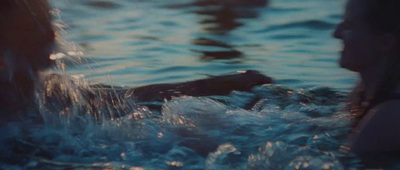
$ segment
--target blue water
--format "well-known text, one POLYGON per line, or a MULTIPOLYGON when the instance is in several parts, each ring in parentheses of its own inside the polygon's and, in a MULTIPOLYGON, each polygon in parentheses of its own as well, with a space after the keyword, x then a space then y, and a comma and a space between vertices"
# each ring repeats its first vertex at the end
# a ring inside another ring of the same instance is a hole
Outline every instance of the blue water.
POLYGON ((56 104, 60 108, 56 111, 47 108, 49 101, 42 101, 38 92, 41 115, 45 121, 45 125, 30 122, 12 123, 0 129, 4 135, 0 138, 2 146, 0 167, 8 169, 74 168, 201 169, 340 169, 357 168, 362 165, 355 156, 339 150, 346 145, 350 119, 346 113, 339 111, 350 88, 357 78, 355 74, 338 67, 337 61, 340 42, 330 36, 342 16, 344 0, 272 0, 266 5, 204 5, 194 0, 167 1, 149 0, 117 0, 109 1, 87 0, 52 0, 56 25, 59 29, 61 47, 58 52, 67 54, 52 71, 79 79, 65 88, 69 95, 75 97, 72 106, 66 108, 56 104), (220 75, 249 69, 256 70, 274 78, 276 84, 257 87, 250 92, 233 92, 228 96, 182 97, 157 104, 163 107, 159 112, 129 101, 122 111, 110 109, 105 112, 125 112, 117 119, 96 121, 89 115, 82 114, 86 105, 79 97, 76 87, 99 83, 122 87, 131 87, 159 83, 172 83, 200 79, 212 75, 220 75))
POLYGON ((52 2, 60 11, 62 21, 67 25, 66 32, 63 36, 68 42, 76 43, 85 54, 84 59, 90 58, 90 62, 68 69, 69 74, 83 74, 88 79, 95 83, 104 83, 110 81, 108 75, 118 85, 136 86, 148 84, 187 81, 206 77, 205 75, 219 75, 249 69, 258 70, 278 80, 279 84, 301 86, 321 86, 330 87, 340 90, 346 90, 350 88, 356 76, 352 73, 338 67, 337 61, 340 42, 331 37, 333 30, 342 17, 344 1, 340 0, 329 1, 319 0, 309 0, 300 2, 293 0, 272 0, 268 6, 260 6, 223 9, 225 7, 189 5, 197 2, 192 0, 170 1, 139 1, 135 0, 121 1, 68 0, 52 2), (216 57, 215 52, 228 52, 221 57, 216 57), (201 45, 204 41, 211 42, 212 45, 201 45))

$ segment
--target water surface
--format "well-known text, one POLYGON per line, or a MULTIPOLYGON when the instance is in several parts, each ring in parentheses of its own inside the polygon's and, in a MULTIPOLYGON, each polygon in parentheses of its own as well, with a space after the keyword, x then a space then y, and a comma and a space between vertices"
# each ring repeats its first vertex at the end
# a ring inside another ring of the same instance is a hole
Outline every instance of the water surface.
POLYGON ((81 80, 68 85, 66 90, 70 96, 76 97, 70 106, 41 99, 39 93, 40 114, 45 121, 44 125, 31 122, 13 123, 0 129, 3 135, 0 140, 3 146, 0 166, 7 169, 34 168, 64 168, 187 169, 338 169, 359 168, 360 164, 357 158, 340 150, 346 144, 350 121, 347 114, 340 111, 348 91, 356 79, 356 75, 337 66, 338 51, 340 47, 339 41, 332 38, 331 33, 342 16, 344 0, 274 0, 267 2, 261 0, 254 4, 243 4, 236 6, 229 4, 209 4, 206 0, 164 1, 115 0, 111 1, 87 0, 52 0, 55 10, 55 21, 65 26, 60 34, 64 40, 64 53, 70 55, 58 63, 66 64, 65 71, 55 67, 54 72, 65 73, 81 80), (249 69, 256 70, 275 78, 276 84, 257 87, 250 92, 234 92, 226 96, 191 97, 187 96, 156 104, 161 110, 153 110, 132 101, 115 101, 108 103, 99 97, 105 108, 97 108, 98 115, 116 113, 122 116, 114 119, 93 118, 82 109, 87 106, 76 91, 76 84, 99 83, 127 87, 159 83, 173 83, 205 78, 209 75, 220 75, 249 69), (58 112, 48 108, 49 104, 53 107, 58 107, 58 112))
POLYGON ((246 6, 241 8, 221 5, 205 5, 198 1, 139 1, 135 0, 119 1, 68 0, 52 2, 61 12, 62 20, 68 27, 64 36, 67 41, 76 43, 82 47, 86 58, 90 58, 91 62, 67 70, 72 74, 84 74, 86 78, 96 83, 109 82, 108 75, 113 82, 120 85, 137 86, 147 84, 177 82, 203 78, 207 75, 219 75, 249 69, 258 70, 278 80, 280 84, 300 86, 326 86, 341 90, 349 89, 355 78, 354 74, 338 67, 337 61, 340 42, 331 37, 332 32, 336 25, 341 19, 344 1, 340 0, 329 1, 319 0, 310 0, 299 2, 292 0, 276 0, 263 5, 246 6))

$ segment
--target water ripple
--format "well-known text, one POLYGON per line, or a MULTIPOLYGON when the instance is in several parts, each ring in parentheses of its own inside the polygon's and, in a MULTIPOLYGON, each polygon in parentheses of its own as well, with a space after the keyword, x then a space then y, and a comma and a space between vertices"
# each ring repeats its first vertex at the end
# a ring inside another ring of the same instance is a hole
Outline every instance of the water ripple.
POLYGON ((267 28, 260 30, 252 32, 255 33, 261 33, 287 29, 304 28, 314 30, 328 30, 332 29, 337 25, 326 21, 316 20, 308 20, 306 21, 301 21, 293 22, 285 24, 276 25, 268 26, 267 28))
POLYGON ((108 1, 94 1, 87 3, 87 5, 94 8, 103 9, 116 9, 120 7, 120 5, 114 2, 108 1))

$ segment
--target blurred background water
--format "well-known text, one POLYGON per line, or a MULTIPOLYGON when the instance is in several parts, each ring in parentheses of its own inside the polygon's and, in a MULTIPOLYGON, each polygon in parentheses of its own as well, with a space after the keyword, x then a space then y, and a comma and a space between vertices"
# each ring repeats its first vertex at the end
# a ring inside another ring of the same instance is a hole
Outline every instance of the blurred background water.
MULTIPOLYGON (((252 69, 274 78, 276 84, 257 87, 250 92, 233 92, 226 96, 192 97, 182 97, 158 104, 162 107, 158 112, 132 103, 120 118, 95 122, 90 115, 78 116, 83 102, 79 100, 58 112, 46 110, 45 105, 54 101, 45 101, 39 111, 45 121, 44 125, 31 122, 11 123, 1 129, 0 167, 6 169, 100 169, 105 168, 128 169, 338 169, 361 168, 361 163, 354 155, 345 153, 350 120, 347 114, 339 111, 349 90, 356 79, 356 75, 338 67, 337 62, 340 42, 330 36, 342 17, 345 0, 247 0, 169 0, 51 0, 54 10, 55 22, 61 28, 58 34, 62 37, 65 53, 70 56, 61 59, 67 66, 60 71, 57 67, 54 72, 66 71, 68 75, 88 80, 93 84, 99 83, 130 87, 159 83, 173 83, 204 78, 210 75, 219 75, 252 69), (47 120, 58 120, 51 123, 47 120)), ((106 103, 109 108, 109 112, 113 111, 112 104, 106 103)), ((70 92, 78 88, 71 85, 70 92)), ((99 98, 99 102, 107 102, 99 98)))
POLYGON ((308 0, 304 1, 288 0, 273 0, 269 2, 262 0, 249 1, 248 5, 212 4, 213 0, 184 0, 172 1, 150 0, 143 1, 135 0, 98 1, 94 0, 63 0, 52 2, 54 6, 61 11, 62 21, 67 25, 66 32, 63 36, 68 42, 73 42, 79 45, 85 53, 84 58, 90 59, 88 63, 68 68, 69 74, 83 74, 88 79, 95 83, 106 83, 111 81, 119 85, 135 86, 158 83, 169 83, 185 81, 203 78, 207 75, 216 75, 230 73, 240 70, 254 69, 272 77, 280 84, 297 87, 320 86, 325 86, 341 90, 346 90, 350 88, 355 79, 355 74, 338 67, 337 62, 340 43, 331 36, 336 24, 341 20, 345 0, 308 0))

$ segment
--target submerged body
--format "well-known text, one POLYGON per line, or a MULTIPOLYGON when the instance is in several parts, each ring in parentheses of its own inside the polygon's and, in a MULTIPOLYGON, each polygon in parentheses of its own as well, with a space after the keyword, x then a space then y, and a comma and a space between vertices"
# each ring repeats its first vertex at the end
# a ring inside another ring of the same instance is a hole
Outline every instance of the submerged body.
MULTIPOLYGON (((0 3, 2 11, 0 17, 0 99, 2 111, 2 122, 8 122, 16 117, 22 118, 24 115, 9 115, 10 112, 24 112, 24 108, 31 107, 37 107, 35 90, 39 90, 43 89, 46 98, 51 98, 62 103, 65 103, 67 108, 73 97, 69 96, 65 90, 66 86, 72 82, 64 76, 39 74, 41 71, 49 67, 53 61, 49 59, 54 50, 54 45, 56 41, 55 33, 51 23, 51 17, 47 0, 30 1, 18 0, 5 0, 0 3)), ((192 96, 225 95, 234 90, 248 91, 254 86, 271 83, 272 79, 255 71, 249 71, 240 74, 221 76, 206 79, 183 83, 165 84, 158 84, 129 89, 117 88, 118 93, 109 95, 110 101, 114 98, 126 98, 126 96, 142 101, 161 101, 176 96, 188 95, 192 96)), ((81 96, 90 103, 94 96, 116 90, 100 85, 93 85, 86 89, 83 87, 77 87, 78 91, 75 95, 81 96)))
MULTIPOLYGON (((240 157, 240 162, 244 162, 248 159, 248 167, 258 168, 275 167, 275 169, 282 169, 282 167, 267 164, 268 161, 276 163, 286 164, 293 168, 302 165, 306 166, 306 162, 314 158, 317 163, 319 157, 311 158, 307 157, 303 157, 298 153, 307 149, 303 148, 297 148, 292 146, 302 146, 315 144, 323 140, 331 141, 333 139, 328 135, 324 135, 325 131, 320 129, 328 129, 322 125, 328 122, 324 118, 324 111, 318 110, 319 107, 314 108, 312 103, 306 103, 315 99, 317 102, 319 96, 308 95, 304 95, 300 92, 293 96, 293 90, 280 90, 279 88, 271 90, 266 90, 260 91, 256 94, 250 94, 244 93, 243 99, 249 96, 253 101, 252 95, 259 97, 253 104, 251 100, 249 109, 256 112, 241 110, 225 109, 221 103, 210 100, 192 99, 187 102, 185 97, 182 98, 183 102, 178 99, 166 104, 163 113, 166 117, 161 120, 169 123, 163 126, 174 126, 165 130, 161 130, 165 127, 159 127, 154 122, 147 120, 132 123, 139 126, 128 126, 129 123, 122 123, 125 127, 120 127, 121 120, 117 120, 115 124, 109 123, 113 125, 116 130, 110 133, 117 133, 123 137, 115 139, 125 142, 123 145, 130 149, 135 148, 139 148, 138 154, 136 151, 126 151, 125 148, 119 148, 120 153, 111 153, 109 155, 99 152, 94 153, 107 155, 107 161, 114 161, 121 156, 121 159, 136 160, 134 156, 145 159, 154 158, 154 155, 170 156, 174 159, 182 159, 179 157, 189 157, 183 155, 197 155, 199 151, 204 158, 208 153, 214 151, 207 160, 208 164, 212 167, 213 163, 227 161, 236 162, 237 157, 240 157), (297 155, 280 162, 279 154, 274 155, 270 151, 283 154, 290 151, 286 148, 296 148, 297 155), (134 140, 135 147, 129 147, 129 141, 137 136, 141 139, 145 138, 144 136, 149 136, 154 141, 140 140, 134 140), (171 138, 171 143, 179 143, 176 145, 166 145, 169 147, 158 147, 153 145, 164 145, 167 139, 162 136, 164 135, 171 138), (253 151, 242 149, 247 147, 255 150, 264 143, 267 143, 255 154, 249 154, 253 151), (292 145, 288 147, 284 144, 277 142, 268 142, 270 141, 281 140, 292 145), (239 148, 230 147, 231 145, 222 145, 226 142, 231 142, 239 148), (138 130, 130 133, 126 131, 127 127, 138 130), (180 107, 179 103, 183 107, 189 110, 172 110, 180 107), (195 149, 198 145, 205 148, 203 152, 199 149, 195 149), (235 149, 242 151, 244 153, 239 156, 235 149), (203 113, 216 113, 214 117, 210 114, 200 115, 203 113), (141 130, 145 131, 143 137, 139 135, 141 130), (298 128, 297 123, 303 124, 302 128, 298 128), (220 128, 225 135, 218 134, 220 128), (133 154, 126 157, 125 152, 133 154), (225 160, 223 156, 227 156, 230 160, 225 160), (272 101, 279 100, 277 105, 272 101), (177 150, 182 151, 183 154, 177 153, 177 150), (148 157, 147 153, 155 153, 148 157), (296 98, 292 102, 290 97, 296 98), (177 103, 177 107, 170 107, 177 103), (309 123, 317 120, 318 123, 309 123), (177 135, 179 140, 174 140, 177 135), (217 145, 221 145, 220 149, 218 149, 217 145), (310 132, 305 134, 301 131, 310 132), (127 133, 123 136, 120 133, 127 133), (299 109, 301 113, 296 113, 299 109), (190 110, 193 106, 194 111, 190 110), (278 114, 270 114, 275 112, 278 114), (196 151, 192 153, 192 149, 196 151), (142 157, 139 155, 147 155, 142 157)), ((247 73, 217 77, 193 82, 171 84, 151 85, 130 90, 128 89, 110 88, 106 86, 98 86, 93 89, 80 89, 85 100, 89 100, 89 106, 93 107, 93 111, 97 111, 101 109, 101 103, 107 107, 114 106, 114 101, 118 101, 132 95, 134 98, 145 101, 163 100, 165 98, 169 99, 173 96, 190 95, 194 96, 213 95, 225 95, 234 90, 248 90, 255 86, 270 82, 269 78, 252 71, 247 73), (96 98, 100 100, 93 100, 97 94, 104 97, 96 98)), ((21 92, 29 99, 25 101, 32 101, 31 94, 32 82, 19 83, 6 86, 3 90, 11 93, 25 88, 19 86, 27 87, 29 93, 21 92)), ((87 156, 94 157, 88 148, 83 154, 78 152, 80 144, 76 144, 77 149, 71 155, 81 158, 87 156)), ((66 104, 68 109, 74 114, 73 107, 68 107, 70 99, 59 98, 61 103, 66 104)), ((337 143, 334 143, 332 148, 321 146, 311 146, 314 148, 322 148, 321 151, 330 150, 335 150, 337 143)), ((355 151, 359 150, 355 147, 366 145, 365 140, 358 140, 363 145, 357 145, 357 140, 354 141, 352 149, 355 151)), ((83 137, 79 136, 80 140, 84 141, 93 136, 90 130, 96 131, 86 127, 85 128, 89 129, 88 135, 83 137)), ((54 102, 62 94, 55 92, 51 92, 54 96, 47 101, 54 102)), ((324 98, 320 100, 323 105, 330 102, 323 99, 332 100, 336 98, 324 98)), ((34 78, 38 80, 36 72, 40 69, 33 69, 34 78)), ((395 107, 397 104, 384 105, 385 108, 395 107)), ((43 154, 41 150, 38 155, 44 155, 53 160, 54 157, 43 154)), ((94 126, 99 129, 106 127, 112 129, 110 126, 94 126)), ((65 154, 70 154, 70 148, 66 147, 65 154)), ((52 148, 39 148, 41 149, 50 152, 52 148)), ((10 95, 16 98, 17 104, 22 98, 10 95)), ((95 143, 99 142, 89 140, 88 145, 95 143)), ((368 36, 363 42, 371 42, 368 36)), ((103 158, 95 158, 93 162, 101 160, 103 158)), ((30 72, 23 72, 23 75, 30 75, 30 72)), ((3 100, 9 102, 7 97, 3 96, 3 100)), ((78 129, 78 134, 86 132, 78 129)), ((100 135, 109 134, 109 131, 106 131, 100 135)), ((327 134, 335 134, 335 130, 329 129, 333 132, 327 134)), ((164 161, 166 157, 162 157, 158 159, 164 161)), ((363 120, 370 122, 366 116, 363 120)), ((358 127, 366 128, 360 123, 358 127)), ((43 58, 48 60, 48 56, 44 55, 43 58)), ((332 111, 329 104, 327 110, 332 111)), ((23 102, 21 107, 27 106, 23 102)), ((185 160, 190 166, 190 157, 189 161, 185 160)), ((237 103, 244 102, 238 99, 237 103)), ((58 158, 61 160, 68 160, 64 158, 58 158)), ((333 105, 338 105, 336 100, 333 105)), ((2 67, 6 67, 10 65, 2 65, 2 67)), ((27 65, 21 64, 22 68, 27 65)), ((107 153, 110 151, 103 148, 107 153)), ((77 137, 73 134, 71 138, 77 137)), ((60 77, 57 74, 53 77, 60 77)), ((57 146, 52 144, 50 139, 51 146, 57 146)), ((372 46, 367 46, 369 50, 372 46)), ((362 139, 360 135, 357 139, 362 139)), ((326 115, 331 116, 331 111, 330 113, 326 115)), ((369 131, 362 130, 364 133, 369 131)), ((101 141, 101 138, 95 138, 101 141)), ((18 62, 23 63, 20 59, 18 62)), ((337 161, 332 158, 333 162, 337 161)), ((10 82, 18 82, 13 80, 10 82)), ((64 153, 64 149, 60 152, 64 153)), ((318 153, 320 156, 324 154, 318 153)), ((28 43, 27 46, 32 45, 28 43)))
MULTIPOLYGON (((350 103, 349 112, 353 115, 355 120, 354 127, 352 131, 352 141, 351 150, 363 157, 373 157, 378 158, 383 154, 400 153, 400 99, 398 93, 400 89, 400 78, 398 74, 398 70, 400 63, 400 41, 399 12, 400 2, 395 0, 368 0, 364 1, 358 0, 349 0, 347 4, 345 16, 343 22, 338 25, 334 33, 335 37, 343 41, 344 46, 339 63, 342 67, 359 73, 361 81, 353 91, 349 101, 350 103)), ((371 167, 380 167, 384 165, 376 165, 372 164, 371 167)), ((380 163, 384 164, 384 160, 380 163)))

